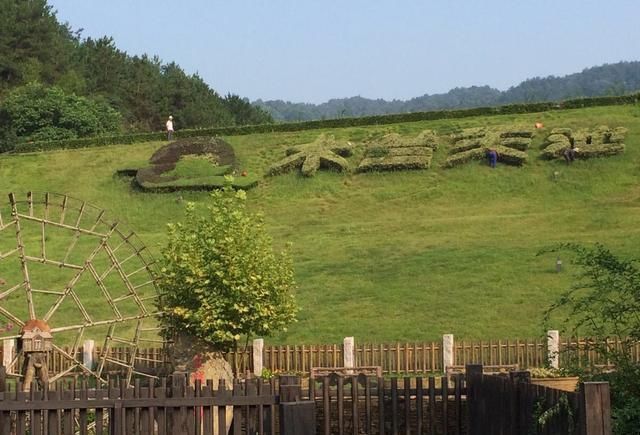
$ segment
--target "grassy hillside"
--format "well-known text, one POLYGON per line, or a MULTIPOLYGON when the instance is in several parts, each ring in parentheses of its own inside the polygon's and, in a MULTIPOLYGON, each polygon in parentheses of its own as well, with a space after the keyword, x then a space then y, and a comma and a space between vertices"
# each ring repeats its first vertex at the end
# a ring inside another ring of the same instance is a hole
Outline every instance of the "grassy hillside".
MULTIPOLYGON (((426 171, 360 174, 319 173, 311 180, 292 174, 269 178, 248 194, 253 209, 263 211, 277 245, 292 241, 297 280, 299 284, 300 321, 286 333, 269 341, 317 343, 338 341, 346 335, 355 335, 359 341, 429 340, 450 332, 461 338, 525 337, 540 334, 542 310, 571 282, 572 272, 567 257, 563 273, 555 273, 555 256, 535 256, 539 250, 557 242, 603 243, 620 254, 634 254, 640 241, 640 107, 618 106, 528 115, 473 118, 329 130, 338 139, 358 143, 371 134, 391 131, 409 135, 430 128, 443 135, 462 127, 545 123, 545 132, 554 127, 591 127, 602 124, 628 127, 627 151, 621 156, 577 162, 569 167, 562 162, 537 160, 544 132, 535 137, 527 165, 519 168, 500 165, 494 171, 479 162, 448 170, 440 167, 446 156, 446 145, 435 152, 432 168, 426 171)), ((50 191, 68 194, 107 209, 136 232, 156 254, 165 242, 165 223, 180 220, 185 200, 203 202, 208 196, 205 192, 153 194, 132 191, 128 180, 113 175, 117 169, 141 166, 163 142, 0 157, 0 192, 50 191)), ((321 131, 224 137, 234 147, 242 169, 257 175, 283 156, 286 147, 313 141, 321 131)), ((349 161, 355 166, 363 150, 359 149, 349 161)))

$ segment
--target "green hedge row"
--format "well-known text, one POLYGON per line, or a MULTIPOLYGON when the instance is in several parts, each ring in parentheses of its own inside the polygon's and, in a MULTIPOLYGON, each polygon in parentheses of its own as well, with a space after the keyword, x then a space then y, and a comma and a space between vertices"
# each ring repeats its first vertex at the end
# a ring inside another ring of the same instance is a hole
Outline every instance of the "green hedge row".
MULTIPOLYGON (((227 136, 261 133, 286 132, 321 129, 387 124, 480 116, 533 113, 538 112, 600 106, 630 104, 637 104, 640 93, 628 95, 574 99, 561 102, 550 102, 519 104, 491 107, 483 107, 468 109, 431 111, 359 117, 309 121, 293 123, 269 124, 186 130, 177 131, 175 135, 177 139, 183 138, 207 136, 227 136)), ((43 142, 21 143, 16 145, 14 152, 27 152, 71 148, 79 148, 149 141, 163 140, 167 137, 161 132, 154 133, 140 133, 103 137, 99 137, 43 142)))
POLYGON ((393 156, 378 158, 364 158, 358 167, 356 172, 387 171, 394 171, 420 169, 428 169, 430 166, 432 154, 428 154, 426 155, 409 155, 393 156))
POLYGON ((524 151, 528 149, 530 145, 532 140, 530 138, 522 137, 502 137, 498 143, 502 146, 519 150, 524 151))

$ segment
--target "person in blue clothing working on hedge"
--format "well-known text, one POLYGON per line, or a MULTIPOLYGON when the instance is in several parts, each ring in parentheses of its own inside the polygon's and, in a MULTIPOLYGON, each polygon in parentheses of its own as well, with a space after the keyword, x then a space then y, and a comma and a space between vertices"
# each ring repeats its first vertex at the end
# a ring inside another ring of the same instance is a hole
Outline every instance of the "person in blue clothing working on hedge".
POLYGON ((497 151, 493 148, 489 148, 486 152, 487 158, 488 158, 488 162, 491 168, 495 168, 497 163, 498 155, 497 151))

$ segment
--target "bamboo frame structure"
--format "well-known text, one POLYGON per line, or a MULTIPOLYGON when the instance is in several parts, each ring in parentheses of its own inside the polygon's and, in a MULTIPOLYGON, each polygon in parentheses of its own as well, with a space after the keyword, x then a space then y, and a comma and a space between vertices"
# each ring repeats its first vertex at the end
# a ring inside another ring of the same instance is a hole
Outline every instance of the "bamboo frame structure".
MULTIPOLYGON (((80 372, 104 380, 106 365, 116 364, 127 368, 126 382, 130 383, 134 374, 153 376, 136 371, 139 343, 144 342, 164 343, 157 336, 155 318, 158 314, 155 304, 158 293, 155 280, 155 261, 135 233, 123 230, 118 222, 109 220, 105 211, 89 204, 64 195, 28 192, 22 201, 13 193, 8 194, 9 204, 0 206, 0 240, 9 241, 8 246, 0 246, 0 273, 18 277, 7 283, 9 288, 0 290, 0 318, 8 321, 7 325, 22 327, 29 320, 39 319, 50 324, 52 334, 65 332, 75 334, 71 352, 66 352, 60 346, 53 344, 54 351, 70 361, 69 368, 50 377, 52 382, 71 372, 80 372), (96 338, 95 329, 108 328, 96 368, 84 366, 79 350, 82 337, 96 338), (129 358, 118 359, 108 354, 113 342, 130 347, 129 358), (131 337, 118 336, 117 332, 125 326, 134 331, 131 337), (47 271, 35 283, 32 273, 33 268, 47 271), (60 313, 63 305, 72 307, 76 317, 60 313), (57 323, 60 316, 65 316, 66 323, 57 323), (42 302, 46 296, 53 299, 47 304, 42 302), (90 305, 96 310, 96 303, 99 313, 91 312, 90 305), (59 288, 61 281, 66 281, 63 288, 59 288), (24 230, 31 227, 31 234, 24 230), (84 287, 79 291, 80 281, 84 287)), ((21 376, 17 369, 20 351, 7 369, 8 375, 21 376)), ((20 334, 0 334, 0 341, 20 338, 20 334)))

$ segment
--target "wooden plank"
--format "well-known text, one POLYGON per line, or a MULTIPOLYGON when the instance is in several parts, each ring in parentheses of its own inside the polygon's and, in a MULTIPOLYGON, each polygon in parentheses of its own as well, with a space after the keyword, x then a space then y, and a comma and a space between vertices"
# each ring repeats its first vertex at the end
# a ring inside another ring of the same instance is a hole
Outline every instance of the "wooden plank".
MULTIPOLYGON (((87 428, 88 424, 87 413, 87 408, 84 407, 79 409, 79 421, 78 419, 79 427, 79 431, 80 435, 87 435, 88 431, 87 428)), ((83 379, 79 393, 80 394, 76 393, 76 398, 85 405, 88 400, 88 387, 86 379, 83 379)), ((40 432, 34 428, 35 434, 40 432)))
POLYGON ((448 395, 449 397, 448 388, 448 379, 446 375, 441 378, 441 384, 442 406, 442 426, 443 424, 442 433, 444 435, 448 435, 448 423, 449 419, 448 412, 448 395))
POLYGON ((454 386, 455 408, 456 422, 455 435, 462 435, 463 431, 462 425, 464 417, 462 410, 462 406, 463 402, 462 397, 462 391, 463 375, 459 374, 454 376, 454 386))
POLYGON ((581 401, 580 424, 583 430, 583 435, 611 435, 612 428, 611 425, 610 400, 610 393, 609 384, 605 382, 586 382, 581 385, 580 393, 581 401))
MULTIPOLYGON (((103 428, 104 413, 103 408, 99 407, 95 409, 96 427, 95 431, 96 435, 103 435, 104 426, 103 428)), ((104 396, 105 390, 96 390, 95 394, 96 400, 101 400, 104 396)))
MULTIPOLYGON (((242 421, 243 419, 242 408, 236 405, 233 409, 233 420, 232 424, 233 430, 233 435, 241 435, 242 431, 242 421)), ((243 396, 244 392, 240 383, 238 379, 234 379, 233 384, 233 396, 243 396)))
POLYGON ((325 375, 322 379, 323 400, 322 403, 323 408, 324 430, 324 435, 331 435, 331 419, 330 396, 330 392, 329 377, 325 375))
POLYGON ((344 420, 344 382, 343 377, 339 376, 337 379, 337 406, 338 410, 337 414, 338 420, 338 431, 340 435, 344 434, 344 427, 345 429, 344 420))
POLYGON ((385 391, 384 378, 378 376, 377 383, 378 394, 379 424, 379 431, 380 435, 384 435, 386 433, 385 426, 385 391))
POLYGON ((424 395, 423 388, 423 378, 419 376, 416 380, 416 431, 419 435, 423 433, 423 393, 424 395))
POLYGON ((391 378, 391 408, 392 430, 392 435, 398 435, 398 413, 399 415, 398 408, 398 379, 394 377, 395 378, 391 378))
POLYGON ((408 377, 404 377, 404 389, 403 393, 404 401, 404 415, 405 431, 405 435, 411 435, 411 417, 411 379, 408 377))
POLYGON ((358 427, 359 420, 358 409, 358 376, 351 376, 351 419, 353 422, 351 426, 351 431, 354 435, 358 435, 359 432, 358 427))
MULTIPOLYGON (((213 416, 214 406, 203 406, 202 416, 203 422, 202 427, 202 431, 203 435, 213 435, 214 431, 213 424, 213 416)), ((205 385, 201 393, 201 397, 213 397, 213 384, 212 380, 207 380, 205 385)))
POLYGON ((372 416, 371 379, 370 377, 364 376, 365 388, 365 428, 368 434, 372 434, 372 416))
MULTIPOLYGON (((49 435, 56 435, 60 434, 59 415, 59 411, 55 410, 48 413, 47 430, 49 435)), ((48 401, 57 401, 61 399, 60 390, 54 390, 52 391, 48 391, 48 401)))
MULTIPOLYGON (((158 435, 166 435, 169 430, 169 422, 170 418, 168 409, 164 406, 160 405, 157 410, 158 435)), ((164 399, 170 396, 170 392, 168 391, 167 382, 168 382, 166 378, 161 378, 160 383, 160 387, 156 388, 155 395, 156 399, 164 399)))
POLYGON ((429 396, 429 423, 430 431, 431 435, 437 435, 436 426, 436 398, 435 377, 431 375, 428 380, 429 396))

